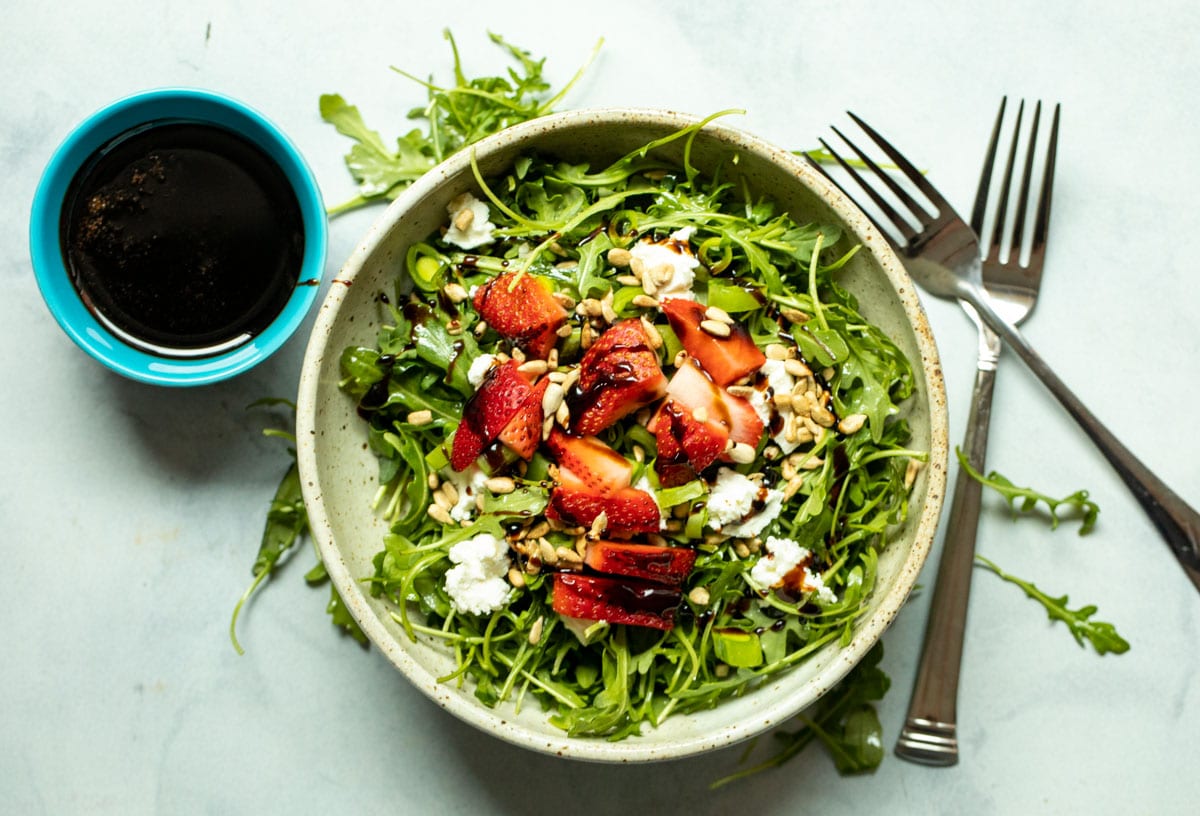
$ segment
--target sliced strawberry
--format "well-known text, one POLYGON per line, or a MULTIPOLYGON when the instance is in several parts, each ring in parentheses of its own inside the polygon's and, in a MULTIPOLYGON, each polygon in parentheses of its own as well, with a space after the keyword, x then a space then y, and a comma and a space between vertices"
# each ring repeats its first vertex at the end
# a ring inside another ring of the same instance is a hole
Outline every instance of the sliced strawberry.
POLYGON ((543 418, 542 399, 550 381, 544 377, 533 389, 522 405, 500 433, 497 439, 527 461, 532 457, 541 440, 543 418))
POLYGON ((461 471, 465 469, 481 455, 488 444, 483 435, 481 429, 477 423, 471 423, 464 420, 458 427, 453 436, 450 459, 451 468, 456 471, 461 471))
POLYGON ((727 427, 713 419, 697 419, 697 413, 688 409, 672 398, 668 398, 651 422, 656 436, 657 446, 656 470, 664 486, 675 486, 689 481, 715 461, 725 450, 730 435, 727 427))
POLYGON ((578 389, 570 398, 572 430, 585 435, 598 433, 639 408, 660 398, 665 392, 667 381, 640 320, 628 319, 616 323, 596 340, 581 359, 578 389))
MULTIPOLYGON (((763 422, 749 401, 729 393, 726 389, 719 387, 707 376, 696 360, 690 358, 676 370, 669 383, 667 391, 669 399, 646 427, 658 437, 659 461, 663 461, 663 433, 659 427, 664 421, 666 406, 674 403, 687 411, 694 418, 698 409, 710 427, 715 425, 718 430, 707 433, 721 439, 723 446, 726 439, 756 447, 764 430, 763 422)), ((675 421, 668 432, 678 440, 680 449, 684 449, 685 426, 675 421)), ((690 451, 685 450, 688 459, 699 471, 708 465, 698 463, 703 459, 690 451)), ((692 442, 693 449, 706 450, 705 443, 711 444, 711 439, 704 438, 692 442)), ((668 444, 668 461, 679 456, 678 451, 668 444)), ((729 459, 723 448, 718 453, 722 459, 729 459)))
POLYGON ((591 490, 601 495, 607 495, 631 485, 632 467, 630 462, 610 447, 594 436, 580 437, 564 433, 556 427, 549 436, 547 444, 560 466, 560 473, 565 468, 567 472, 567 478, 574 477, 581 487, 591 490))
POLYGON ((545 359, 557 341, 556 331, 567 321, 568 313, 553 297, 550 283, 531 274, 511 272, 496 277, 476 291, 472 302, 483 320, 500 335, 512 341, 533 357, 545 359))
POLYGON ((587 566, 599 572, 645 579, 678 586, 690 572, 696 559, 697 551, 684 547, 670 547, 633 543, 622 543, 604 540, 592 542, 588 546, 584 561, 587 566))
POLYGON ((694 300, 679 298, 667 298, 660 302, 661 308, 686 351, 697 360, 717 385, 727 386, 761 368, 766 359, 744 328, 737 324, 729 325, 729 337, 717 337, 701 328, 701 323, 706 320, 706 307, 694 300))
POLYGON ((764 431, 764 424, 761 418, 749 401, 743 398, 724 392, 721 397, 728 413, 730 424, 729 428, 730 438, 735 442, 746 444, 752 447, 756 447, 760 440, 764 431))
POLYGON ((659 532, 661 517, 658 505, 650 494, 636 488, 626 487, 607 495, 600 495, 590 490, 565 485, 561 485, 552 490, 549 505, 546 512, 548 518, 589 528, 602 511, 606 515, 607 521, 603 531, 611 535, 621 537, 642 533, 659 532))
POLYGON ((634 579, 619 579, 560 572, 554 575, 552 608, 560 614, 578 618, 666 630, 673 628, 675 614, 682 600, 682 593, 678 588, 668 587, 634 579))
POLYGON ((518 364, 511 360, 501 365, 493 366, 484 379, 478 391, 468 399, 463 409, 463 417, 453 441, 450 460, 452 468, 457 471, 463 470, 481 454, 486 446, 495 440, 525 403, 532 391, 529 381, 518 369, 518 364))

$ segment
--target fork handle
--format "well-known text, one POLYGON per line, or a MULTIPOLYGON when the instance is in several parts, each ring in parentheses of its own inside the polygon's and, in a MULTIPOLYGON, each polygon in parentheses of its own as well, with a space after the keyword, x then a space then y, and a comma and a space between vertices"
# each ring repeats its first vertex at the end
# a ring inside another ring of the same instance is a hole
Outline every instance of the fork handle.
MULTIPOLYGON (((894 751, 900 758, 928 765, 949 766, 958 762, 956 705, 971 577, 973 568, 982 485, 959 467, 941 554, 917 673, 905 722, 894 751)), ((977 370, 963 442, 963 452, 974 469, 982 472, 986 458, 996 363, 981 356, 977 370)), ((993 332, 983 329, 991 341, 988 345, 999 345, 993 332)))
POLYGON ((1169 546, 1196 589, 1200 592, 1200 514, 1173 491, 1147 467, 1102 424, 1056 375, 1031 346, 1017 328, 1008 323, 995 312, 984 293, 976 287, 967 287, 962 294, 975 308, 979 315, 1022 359, 1047 387, 1094 442, 1134 495, 1169 546))

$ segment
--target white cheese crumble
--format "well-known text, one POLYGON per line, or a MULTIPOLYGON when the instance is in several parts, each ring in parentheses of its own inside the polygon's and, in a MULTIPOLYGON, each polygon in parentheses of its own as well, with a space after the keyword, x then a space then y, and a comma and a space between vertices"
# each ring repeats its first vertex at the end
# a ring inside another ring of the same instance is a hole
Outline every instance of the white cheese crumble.
POLYGON ((695 299, 692 287, 694 280, 694 270, 700 266, 700 262, 692 253, 688 242, 694 230, 691 226, 673 232, 666 241, 657 242, 648 238, 641 240, 630 249, 630 256, 639 261, 646 273, 650 273, 665 265, 671 269, 670 277, 662 283, 652 283, 651 287, 644 287, 644 291, 659 299, 670 298, 695 299))
POLYGON ((452 605, 457 611, 473 614, 488 614, 504 606, 509 600, 511 589, 506 577, 510 565, 507 542, 488 533, 482 533, 474 537, 454 544, 448 551, 448 557, 455 565, 445 575, 445 589, 451 600, 452 605))
POLYGON ((814 573, 806 566, 803 571, 802 588, 805 593, 815 593, 818 600, 825 604, 832 604, 837 602, 836 595, 825 584, 822 576, 818 573, 814 573))
POLYGON ((468 370, 467 377, 470 384, 475 388, 479 388, 488 372, 492 367, 496 360, 496 355, 484 353, 478 356, 472 363, 468 370))
POLYGON ((765 552, 750 570, 750 579, 757 585, 765 589, 781 586, 784 582, 787 575, 802 565, 801 592, 814 594, 819 601, 825 604, 837 603, 836 595, 825 585, 821 574, 811 572, 807 563, 811 558, 811 552, 793 540, 769 536, 764 544, 765 552))
MULTIPOLYGON (((795 378, 785 370, 784 360, 767 359, 760 371, 766 378, 766 388, 756 388, 748 400, 766 428, 770 428, 775 412, 774 407, 771 402, 771 396, 775 394, 791 394, 796 384, 795 378)), ((786 455, 792 452, 800 445, 795 439, 789 442, 785 430, 780 431, 771 438, 786 455)))
POLYGON ((762 532, 781 512, 783 501, 783 491, 764 488, 747 477, 729 468, 720 468, 708 500, 708 526, 732 537, 752 537, 762 532), (760 511, 754 512, 755 501, 762 501, 765 505, 760 511))
POLYGON ((759 489, 758 485, 743 475, 729 468, 721 468, 714 483, 707 503, 708 515, 708 524, 719 531, 724 525, 737 522, 752 511, 755 497, 759 489))
POLYGON ((460 472, 451 470, 446 473, 446 477, 454 486, 457 490, 458 496, 457 502, 448 512, 454 521, 459 522, 472 519, 476 511, 476 497, 482 494, 488 477, 477 464, 473 463, 460 472))
POLYGON ((750 578, 756 584, 764 588, 769 588, 781 585, 786 575, 802 563, 811 557, 810 551, 791 539, 769 536, 765 541, 763 554, 751 569, 750 578))
POLYGON ((495 225, 490 222, 490 212, 487 203, 478 199, 470 193, 464 193, 451 201, 446 209, 450 217, 450 225, 444 236, 445 240, 464 249, 472 249, 492 242, 495 225), (462 228, 458 227, 459 215, 465 210, 470 212, 469 222, 462 228))

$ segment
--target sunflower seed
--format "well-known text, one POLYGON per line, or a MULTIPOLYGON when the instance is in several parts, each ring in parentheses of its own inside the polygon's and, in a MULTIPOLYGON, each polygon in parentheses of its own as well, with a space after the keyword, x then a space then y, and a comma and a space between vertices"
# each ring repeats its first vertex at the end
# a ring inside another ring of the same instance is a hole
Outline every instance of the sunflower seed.
POLYGON ((453 303, 457 304, 462 302, 468 298, 468 291, 460 284, 456 282, 451 282, 443 287, 443 291, 449 300, 453 303))
POLYGON ((851 435, 855 433, 863 427, 867 419, 866 415, 861 413, 855 413, 843 418, 837 425, 839 431, 844 434, 851 435))
POLYGON ((629 267, 633 256, 627 249, 619 247, 613 247, 607 254, 607 259, 610 265, 620 268, 629 267))

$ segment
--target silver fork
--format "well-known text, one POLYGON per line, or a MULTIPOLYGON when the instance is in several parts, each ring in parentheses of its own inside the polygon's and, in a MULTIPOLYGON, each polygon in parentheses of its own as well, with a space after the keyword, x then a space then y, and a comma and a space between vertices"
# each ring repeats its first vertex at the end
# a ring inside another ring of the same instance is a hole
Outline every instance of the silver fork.
POLYGON ((904 241, 896 241, 885 228, 880 230, 903 260, 910 275, 925 291, 936 297, 966 301, 988 327, 997 333, 1008 347, 1015 351, 1079 424, 1124 481, 1169 546, 1185 573, 1200 593, 1200 515, 1135 456, 1082 403, 1040 357, 1016 327, 998 314, 991 298, 982 288, 982 267, 978 239, 971 229, 911 162, 867 124, 851 113, 850 117, 936 209, 936 214, 930 214, 881 168, 838 131, 834 130, 872 173, 882 181, 916 220, 920 228, 914 228, 847 162, 822 139, 822 144, 871 198, 904 241))
MULTIPOLYGON (((916 679, 906 719, 894 752, 902 758, 925 764, 947 766, 957 763, 957 693, 981 499, 981 484, 959 467, 916 679)), ((1027 318, 1036 304, 1044 263, 1057 144, 1060 107, 1055 105, 1033 229, 1028 266, 1020 262, 1041 111, 1040 101, 1034 109, 1006 263, 1001 260, 1007 210, 1024 110, 1024 101, 1018 108, 988 249, 982 263, 982 281, 998 312, 1017 326, 1027 318)), ((980 333, 974 388, 962 448, 972 469, 984 473, 995 374, 1001 351, 1000 339, 967 303, 962 306, 980 333)), ((970 224, 977 236, 982 236, 994 165, 1007 101, 1002 99, 988 145, 970 224)))

